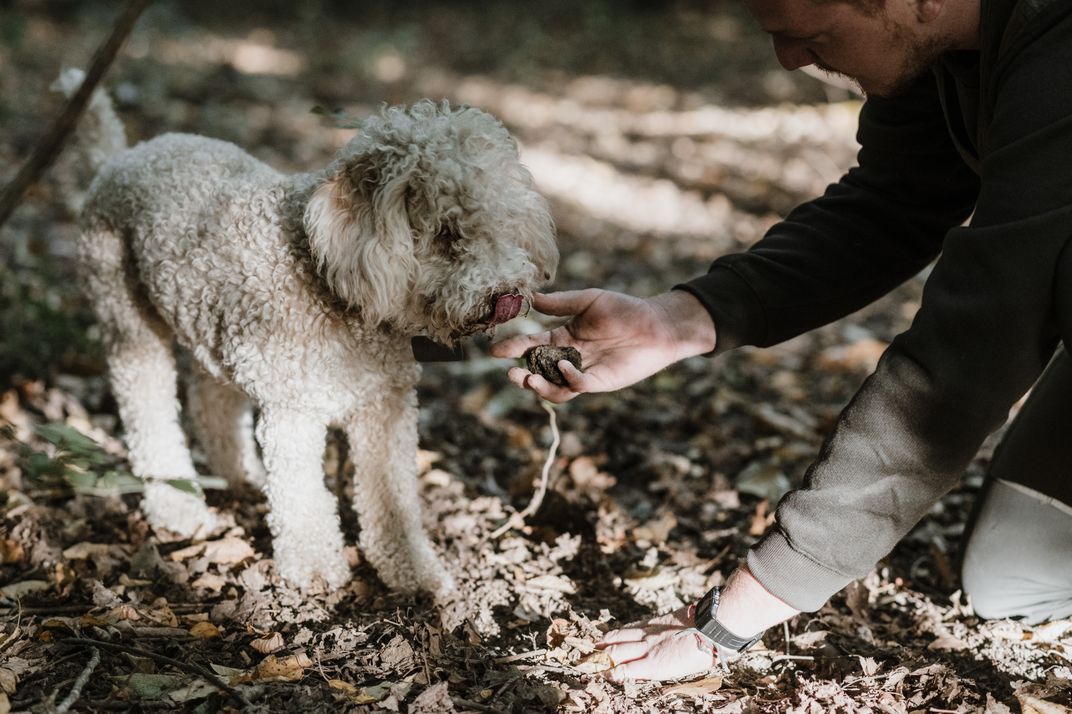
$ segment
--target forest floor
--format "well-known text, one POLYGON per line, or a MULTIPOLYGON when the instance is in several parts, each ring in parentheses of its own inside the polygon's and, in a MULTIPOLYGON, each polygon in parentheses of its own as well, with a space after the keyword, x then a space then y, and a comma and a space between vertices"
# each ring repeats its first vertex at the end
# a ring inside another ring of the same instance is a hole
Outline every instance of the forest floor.
MULTIPOLYGON (((28 196, 0 238, 0 711, 53 711, 100 656, 71 710, 511 712, 766 711, 1068 712, 1072 699, 1072 622, 981 621, 958 590, 957 559, 964 525, 993 447, 989 441, 964 478, 869 576, 848 587, 823 608, 772 630, 730 670, 679 682, 613 684, 598 674, 591 644, 602 630, 681 606, 722 581, 772 522, 772 503, 799 481, 841 409, 918 307, 923 275, 862 312, 769 350, 740 349, 719 358, 687 360, 627 391, 583 397, 554 410, 561 437, 543 506, 523 529, 491 534, 532 497, 552 440, 548 414, 533 396, 507 383, 507 362, 487 357, 487 340, 473 340, 465 362, 427 365, 420 386, 421 487, 427 528, 459 583, 463 606, 439 611, 428 599, 390 593, 354 545, 347 548, 355 578, 338 591, 303 597, 285 587, 275 573, 262 496, 252 491, 207 491, 225 525, 204 542, 182 541, 151 531, 138 508, 137 483, 126 470, 121 428, 106 382, 98 334, 74 283, 71 255, 76 225, 56 186, 72 181, 60 167, 28 196)), ((191 131, 233 141, 281 170, 322 167, 353 132, 310 110, 316 105, 360 118, 380 105, 430 96, 479 106, 503 118, 554 211, 563 259, 554 289, 597 286, 650 296, 703 271, 717 255, 745 248, 798 202, 817 194, 854 161, 857 102, 848 91, 778 69, 763 35, 732 1, 668 3, 658 12, 639 2, 544 3, 372 2, 342 12, 342 3, 211 3, 200 0, 151 6, 108 79, 132 141, 167 131, 191 131)), ((46 3, 18 0, 0 6, 0 183, 11 177, 59 106, 47 87, 62 65, 85 66, 117 7, 113 2, 46 3)), ((360 527, 346 501, 350 487, 345 449, 333 437, 324 462, 351 545, 360 527)), ((549 322, 532 313, 501 330, 535 331, 549 322)))

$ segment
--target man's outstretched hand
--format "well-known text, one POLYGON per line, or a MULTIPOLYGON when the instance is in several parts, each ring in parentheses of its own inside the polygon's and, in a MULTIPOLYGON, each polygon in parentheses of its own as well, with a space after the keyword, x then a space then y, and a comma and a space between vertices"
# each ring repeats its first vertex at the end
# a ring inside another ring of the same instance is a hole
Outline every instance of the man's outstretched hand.
POLYGON ((533 307, 544 314, 571 318, 563 325, 547 332, 510 338, 492 346, 491 353, 497 357, 521 357, 531 347, 548 344, 560 347, 573 346, 582 354, 583 372, 566 361, 559 362, 559 367, 567 383, 564 387, 553 385, 541 376, 519 367, 509 370, 509 377, 515 384, 529 389, 551 402, 562 403, 582 393, 614 391, 631 385, 682 359, 712 351, 715 345, 715 327, 708 312, 690 293, 675 291, 651 298, 639 298, 597 289, 534 295, 533 307))
MULTIPOLYGON (((597 646, 605 651, 614 667, 604 673, 615 682, 628 679, 663 680, 675 679, 707 671, 717 664, 716 655, 709 640, 694 629, 694 604, 665 615, 610 631, 597 646)), ((722 591, 717 614, 718 622, 739 636, 749 637, 800 613, 795 609, 769 593, 745 566, 741 566, 731 575, 722 591)))
POLYGON ((607 654, 613 667, 604 674, 613 681, 620 682, 628 679, 651 680, 663 680, 676 679, 707 671, 717 664, 717 657, 709 641, 694 629, 694 604, 642 623, 637 623, 609 632, 598 646, 607 654))

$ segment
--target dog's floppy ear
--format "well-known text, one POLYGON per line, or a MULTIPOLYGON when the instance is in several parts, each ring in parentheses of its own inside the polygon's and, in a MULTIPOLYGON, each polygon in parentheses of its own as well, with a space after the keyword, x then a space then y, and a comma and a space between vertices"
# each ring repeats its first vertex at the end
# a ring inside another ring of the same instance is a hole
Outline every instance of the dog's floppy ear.
POLYGON ((413 167, 397 159, 377 162, 374 156, 358 155, 345 158, 312 193, 304 214, 304 223, 311 251, 320 272, 332 290, 349 305, 359 309, 370 323, 389 321, 403 310, 417 273, 414 243, 407 215, 406 198, 407 186, 413 167))

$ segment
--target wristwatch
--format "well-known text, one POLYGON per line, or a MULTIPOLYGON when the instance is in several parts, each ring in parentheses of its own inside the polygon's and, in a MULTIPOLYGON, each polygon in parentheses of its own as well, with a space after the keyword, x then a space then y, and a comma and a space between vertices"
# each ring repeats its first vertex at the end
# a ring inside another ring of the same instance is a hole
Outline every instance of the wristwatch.
POLYGON ((721 664, 723 664, 751 647, 761 639, 762 632, 750 638, 738 636, 722 625, 717 618, 721 589, 716 585, 704 595, 697 604, 694 616, 694 628, 702 635, 711 642, 721 664))

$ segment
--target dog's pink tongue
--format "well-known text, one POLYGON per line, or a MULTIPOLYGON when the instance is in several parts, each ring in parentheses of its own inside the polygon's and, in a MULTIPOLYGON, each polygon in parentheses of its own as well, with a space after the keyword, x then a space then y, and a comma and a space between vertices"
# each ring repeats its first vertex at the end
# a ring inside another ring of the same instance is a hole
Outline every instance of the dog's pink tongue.
POLYGON ((491 324, 495 325, 507 322, 517 316, 521 311, 524 299, 522 295, 518 294, 506 294, 497 296, 494 307, 494 313, 491 320, 491 324))

